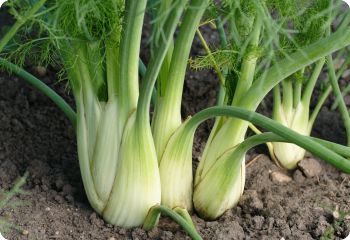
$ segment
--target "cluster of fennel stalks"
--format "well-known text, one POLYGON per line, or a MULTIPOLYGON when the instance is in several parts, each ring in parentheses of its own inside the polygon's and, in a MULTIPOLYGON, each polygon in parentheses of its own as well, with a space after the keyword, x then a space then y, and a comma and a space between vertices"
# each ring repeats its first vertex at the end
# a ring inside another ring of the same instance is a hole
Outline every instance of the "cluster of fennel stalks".
MULTIPOLYGON (((182 225, 193 238, 200 239, 188 213, 194 210, 199 216, 211 220, 218 218, 227 210, 235 206, 243 193, 245 180, 245 153, 258 144, 268 143, 273 157, 283 167, 293 169, 304 156, 306 150, 345 172, 350 173, 350 148, 308 136, 318 112, 332 88, 337 89, 337 82, 345 68, 335 69, 332 60, 332 53, 346 48, 350 43, 350 13, 339 13, 340 5, 310 0, 302 14, 298 13, 290 1, 253 1, 227 0, 215 4, 208 0, 164 0, 160 1, 134 0, 118 0, 34 1, 23 12, 17 11, 15 1, 8 1, 17 21, 0 41, 0 65, 12 73, 20 76, 51 98, 68 117, 76 129, 79 160, 82 177, 87 196, 91 205, 107 222, 124 227, 143 226, 148 230, 156 224, 160 213, 166 214, 182 225), (35 48, 40 48, 40 42, 50 47, 65 70, 76 104, 76 112, 58 95, 35 77, 11 62, 11 40, 21 34, 26 25, 38 29, 35 33, 41 36, 35 40, 35 48), (197 31, 209 55, 198 60, 197 64, 212 67, 217 73, 221 83, 218 106, 206 109, 183 121, 181 114, 182 93, 191 47, 197 31), (194 177, 192 173, 192 150, 194 135, 198 126, 209 118, 215 118, 215 122, 194 177), (221 49, 215 52, 211 50, 200 33, 199 27, 205 13, 211 17, 207 21, 215 24, 221 39, 221 49), (313 113, 309 115, 312 92, 324 67, 326 58, 330 77, 329 84, 313 113), (151 54, 146 67, 140 60, 142 33, 146 14, 152 18, 152 36, 149 40, 151 54), (274 94, 273 120, 255 113, 256 108, 272 89, 274 94), (244 139, 250 123, 269 131, 244 139), (335 16, 342 19, 333 32, 329 30, 335 16), (296 20, 306 17, 311 20, 301 27, 296 20), (287 31, 292 20, 297 35, 287 31), (151 120, 150 105, 155 109, 151 120), (312 29, 321 30, 307 36, 312 29), (288 18, 294 9, 295 16, 288 18), (280 82, 283 90, 281 99, 280 82), (320 26, 313 25, 322 22, 320 26)), ((343 101, 339 97, 339 105, 344 106, 343 101)))

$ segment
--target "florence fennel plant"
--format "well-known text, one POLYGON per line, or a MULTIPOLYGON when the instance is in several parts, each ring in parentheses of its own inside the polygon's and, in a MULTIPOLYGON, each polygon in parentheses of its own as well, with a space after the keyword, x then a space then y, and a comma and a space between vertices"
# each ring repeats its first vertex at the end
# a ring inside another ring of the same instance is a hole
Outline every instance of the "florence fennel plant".
MULTIPOLYGON (((327 36, 316 38, 310 35, 307 43, 301 46, 297 44, 295 49, 287 52, 283 49, 281 33, 291 41, 297 38, 285 28, 285 19, 276 17, 276 8, 285 9, 294 4, 294 1, 275 1, 224 1, 218 11, 221 19, 227 26, 227 33, 222 38, 229 42, 224 48, 223 53, 230 51, 233 55, 234 61, 228 65, 226 71, 225 87, 222 91, 224 105, 235 106, 254 111, 267 94, 274 87, 283 80, 301 71, 315 62, 319 61, 316 71, 320 69, 322 59, 333 52, 346 46, 349 31, 343 31, 348 28, 349 18, 348 13, 342 14, 343 20, 336 30, 327 36)), ((196 174, 194 190, 194 205, 199 214, 210 219, 214 219, 221 215, 224 211, 234 206, 238 201, 242 193, 245 179, 244 160, 239 160, 238 156, 244 158, 244 154, 240 154, 230 159, 226 153, 231 151, 243 141, 249 124, 238 119, 228 119, 223 117, 217 119, 208 141, 198 168, 196 174), (221 177, 216 174, 210 174, 216 165, 226 161, 238 161, 242 163, 240 168, 235 168, 235 172, 222 170, 221 177), (227 176, 231 176, 231 185, 224 190, 218 187, 216 192, 211 188, 202 187, 202 182, 206 181, 221 187, 227 180, 227 176), (216 202, 208 196, 219 196, 222 195, 222 200, 216 202)), ((309 19, 316 18, 320 15, 328 15, 332 11, 339 11, 339 8, 333 8, 328 1, 306 1, 311 9, 322 5, 325 12, 319 11, 310 11, 309 19)), ((308 91, 312 91, 312 85, 317 79, 317 71, 310 85, 308 91)), ((332 22, 332 18, 327 21, 323 21, 325 30, 332 22)), ((298 12, 294 9, 295 18, 299 17, 298 12)), ((214 56, 220 54, 220 49, 214 56)), ((204 63, 199 60, 199 66, 204 63)), ((287 94, 292 94, 288 89, 287 94)))
POLYGON ((245 178, 244 154, 251 148, 264 142, 289 142, 300 146, 346 172, 350 172, 350 163, 346 158, 350 156, 349 148, 325 141, 304 136, 254 112, 267 93, 283 80, 332 53, 350 44, 350 32, 343 32, 350 20, 350 15, 343 15, 344 20, 336 31, 293 50, 285 56, 275 57, 272 38, 277 35, 279 23, 272 17, 271 6, 264 1, 223 1, 217 12, 219 21, 226 22, 229 30, 225 35, 222 27, 222 39, 227 39, 228 52, 239 53, 230 66, 218 66, 225 77, 225 84, 221 89, 219 106, 206 109, 182 121, 181 104, 186 70, 193 39, 205 11, 213 6, 209 0, 169 0, 157 1, 135 0, 81 0, 71 1, 59 0, 49 1, 35 19, 40 37, 29 42, 28 46, 40 47, 41 43, 49 42, 54 54, 65 70, 76 104, 76 115, 61 98, 56 98, 36 79, 30 77, 6 59, 0 59, 0 64, 34 83, 61 107, 76 127, 79 162, 85 190, 91 206, 108 222, 123 227, 143 226, 147 229, 153 228, 158 219, 159 213, 165 213, 181 224, 193 238, 200 239, 188 213, 194 209, 204 218, 214 219, 237 203, 243 191, 245 178), (193 181, 192 170, 192 149, 194 134, 198 125, 207 119, 215 117, 216 121, 193 181), (141 80, 139 74, 142 33, 145 16, 149 12, 152 19, 151 55, 141 80), (244 140, 249 122, 270 131, 244 140), (151 120, 150 113, 151 97, 154 92, 154 112, 151 120))

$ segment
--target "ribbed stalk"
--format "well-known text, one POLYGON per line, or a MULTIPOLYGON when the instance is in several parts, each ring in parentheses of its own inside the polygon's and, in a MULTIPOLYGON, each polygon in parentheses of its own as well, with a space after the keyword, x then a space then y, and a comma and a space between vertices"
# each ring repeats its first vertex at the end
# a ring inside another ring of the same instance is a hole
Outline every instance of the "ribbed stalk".
POLYGON ((152 128, 158 156, 160 156, 164 150, 167 142, 173 133, 181 124, 181 105, 183 88, 187 63, 194 36, 202 16, 208 4, 209 0, 193 0, 188 8, 183 19, 179 33, 176 40, 168 74, 168 78, 163 96, 158 98, 159 103, 156 107, 154 119, 152 123, 152 128))
MULTIPOLYGON (((273 119, 279 123, 303 135, 309 135, 309 105, 299 102, 298 106, 292 109, 292 112, 288 112, 282 107, 274 109, 273 114, 273 119)), ((305 154, 305 150, 294 144, 289 143, 273 142, 273 148, 274 154, 278 161, 281 166, 288 169, 293 169, 297 167, 298 162, 302 160, 305 154)))
POLYGON ((252 84, 253 83, 258 56, 257 49, 259 44, 262 25, 262 21, 259 16, 257 16, 254 23, 254 28, 251 34, 251 39, 245 56, 242 61, 242 65, 240 73, 241 73, 240 78, 238 81, 233 100, 232 105, 236 105, 245 94, 252 84))
MULTIPOLYGON (((302 97, 298 96, 296 101, 296 97, 291 95, 290 92, 297 93, 302 89, 295 89, 302 87, 297 83, 292 89, 291 83, 289 79, 283 81, 283 101, 281 102, 278 91, 279 85, 274 88, 275 95, 274 96, 274 104, 272 118, 281 124, 303 135, 309 136, 312 128, 312 124, 309 119, 310 103, 313 90, 325 62, 323 57, 316 65, 307 83, 302 97), (293 106, 291 100, 294 99, 293 106)), ((288 143, 277 143, 273 143, 273 151, 276 158, 281 166, 288 169, 292 169, 296 168, 298 163, 304 158, 305 150, 294 144, 288 143)))
POLYGON ((117 100, 112 98, 112 100, 109 100, 103 108, 101 115, 100 120, 97 131, 96 139, 94 147, 94 151, 92 157, 91 172, 93 176, 95 188, 100 198, 103 202, 107 202, 113 185, 119 159, 118 157, 120 145, 122 134, 122 130, 118 124, 116 124, 116 119, 118 119, 118 107, 117 100))
POLYGON ((162 185, 162 204, 171 208, 179 207, 192 212, 192 197, 193 185, 192 162, 192 150, 194 134, 194 131, 189 131, 186 126, 186 122, 180 126, 171 137, 167 145, 159 163, 161 181, 162 185))
POLYGON ((75 98, 77 106, 77 144, 79 160, 80 169, 84 186, 85 191, 88 199, 91 205, 97 213, 101 214, 103 210, 104 206, 104 202, 100 198, 97 193, 91 172, 90 158, 89 153, 89 136, 87 124, 86 114, 84 106, 83 92, 79 93, 81 94, 76 94, 75 98))
MULTIPOLYGON (((216 184, 211 182, 204 183, 207 175, 213 173, 212 169, 216 164, 217 161, 224 161, 228 149, 241 143, 244 139, 248 127, 248 123, 237 119, 224 121, 224 119, 217 120, 214 127, 215 132, 211 134, 206 146, 201 160, 196 173, 195 184, 196 189, 209 184, 216 184), (224 137, 228 128, 233 125, 235 126, 235 134, 228 138, 224 137)), ((237 84, 233 100, 232 105, 237 105, 242 97, 243 99, 245 94, 249 89, 253 82, 258 56, 256 50, 259 44, 260 34, 261 33, 262 21, 259 16, 255 20, 254 29, 251 31, 249 45, 247 52, 242 61, 241 74, 237 84)), ((227 206, 232 207, 237 203, 244 189, 245 179, 245 168, 244 161, 245 157, 243 154, 239 162, 242 163, 239 168, 232 169, 234 177, 234 179, 230 178, 230 181, 235 181, 226 184, 234 185, 229 193, 225 193, 226 208, 227 206)), ((202 208, 200 200, 198 200, 196 209, 202 208)), ((194 199, 200 199, 198 195, 194 199)), ((198 191, 202 193, 205 191, 198 191)))
POLYGON ((119 95, 120 115, 119 120, 123 126, 132 110, 136 109, 139 95, 139 76, 138 72, 139 66, 139 60, 141 40, 142 30, 147 1, 148 0, 130 0, 125 2, 126 6, 125 27, 124 25, 122 39, 120 45, 120 49, 119 62, 120 66, 118 90, 119 95))
POLYGON ((117 164, 116 176, 113 185, 111 194, 105 207, 102 214, 104 218, 108 222, 119 226, 128 227, 134 227, 142 225, 151 207, 161 203, 161 190, 158 164, 151 131, 149 124, 141 125, 136 122, 136 113, 134 112, 129 118, 125 127, 120 148, 119 156, 119 160, 117 164))

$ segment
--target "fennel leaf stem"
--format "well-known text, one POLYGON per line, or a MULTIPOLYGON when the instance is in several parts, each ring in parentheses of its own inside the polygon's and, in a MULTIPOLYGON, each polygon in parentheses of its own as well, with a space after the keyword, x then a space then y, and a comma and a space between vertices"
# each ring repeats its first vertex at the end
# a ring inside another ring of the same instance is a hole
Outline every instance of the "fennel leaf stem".
POLYGON ((347 143, 349 147, 350 145, 350 116, 348 111, 340 89, 335 71, 333 59, 331 55, 327 56, 327 65, 329 70, 330 78, 330 82, 332 86, 334 94, 335 94, 336 98, 336 100, 339 104, 339 110, 343 119, 347 135, 347 143))
POLYGON ((193 240, 202 240, 201 236, 199 235, 197 231, 194 227, 193 223, 189 223, 187 217, 185 218, 180 214, 173 210, 165 206, 161 205, 157 205, 157 206, 152 207, 149 212, 144 224, 143 227, 145 230, 149 230, 153 228, 156 224, 158 220, 160 214, 164 214, 172 219, 177 223, 191 236, 193 240))
POLYGON ((219 116, 229 116, 234 118, 238 118, 253 123, 253 124, 272 132, 282 137, 289 142, 293 143, 305 149, 315 155, 325 160, 325 161, 347 173, 350 173, 350 160, 347 159, 308 137, 300 134, 260 114, 242 108, 229 106, 223 107, 213 107, 203 110, 192 117, 188 122, 188 129, 194 131, 199 124, 207 119, 219 116))
POLYGON ((263 99, 271 89, 284 79, 295 72, 328 55, 350 44, 350 31, 342 31, 338 30, 338 31, 320 40, 315 43, 301 49, 290 55, 290 57, 282 60, 278 64, 271 67, 260 79, 256 79, 251 88, 247 92, 244 98, 241 99, 239 106, 251 110, 255 110, 263 99), (282 70, 280 67, 281 65, 285 67, 282 70))

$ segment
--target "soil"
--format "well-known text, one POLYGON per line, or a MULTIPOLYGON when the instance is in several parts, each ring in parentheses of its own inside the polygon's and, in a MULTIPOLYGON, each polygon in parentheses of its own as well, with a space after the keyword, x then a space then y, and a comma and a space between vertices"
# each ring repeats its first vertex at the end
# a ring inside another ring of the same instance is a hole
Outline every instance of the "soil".
MULTIPOLYGON (((176 224, 169 219, 162 218, 158 227, 149 232, 139 228, 126 230, 106 223, 92 210, 86 198, 80 176, 74 130, 66 118, 51 101, 18 78, 2 74, 0 80, 0 189, 10 190, 17 177, 28 171, 29 176, 24 187, 25 192, 16 196, 12 201, 23 204, 0 211, 0 215, 15 226, 4 235, 10 240, 23 239, 45 240, 50 239, 91 239, 95 240, 132 239, 189 239, 185 232, 176 224)), ((263 147, 248 156, 248 161, 255 159, 247 169, 246 189, 238 206, 228 211, 217 221, 207 222, 194 215, 193 219, 204 239, 301 239, 344 239, 350 232, 350 176, 339 172, 332 167, 320 161, 321 172, 312 177, 301 170, 283 172, 265 155, 258 152, 266 152, 263 147), (282 175, 289 176, 290 182, 280 182, 270 176, 274 172, 278 172, 282 175)), ((191 115, 208 106, 214 105, 217 92, 217 81, 212 73, 208 71, 196 72, 188 71, 184 92, 183 116, 191 115)), ((313 135, 343 143, 345 142, 344 130, 339 115, 324 108, 320 114, 313 135)), ((198 160, 212 124, 209 120, 198 129, 194 149, 194 160, 198 160)), ((71 96, 66 92, 64 83, 53 84, 54 78, 50 72, 41 78, 69 101, 73 102, 71 96)), ((194 49, 197 53, 202 50, 194 49)))

